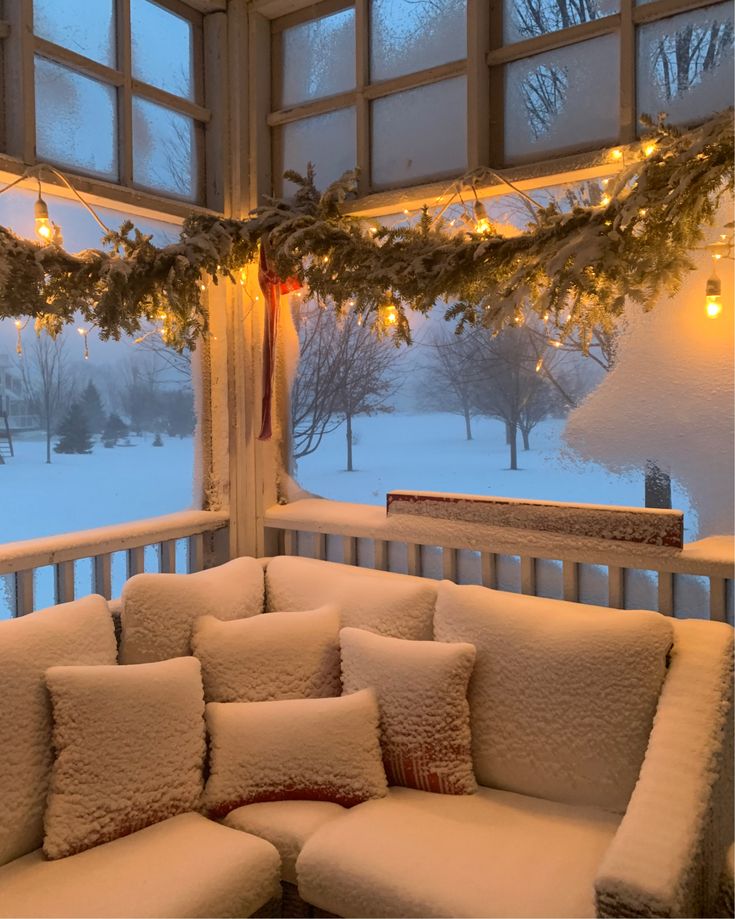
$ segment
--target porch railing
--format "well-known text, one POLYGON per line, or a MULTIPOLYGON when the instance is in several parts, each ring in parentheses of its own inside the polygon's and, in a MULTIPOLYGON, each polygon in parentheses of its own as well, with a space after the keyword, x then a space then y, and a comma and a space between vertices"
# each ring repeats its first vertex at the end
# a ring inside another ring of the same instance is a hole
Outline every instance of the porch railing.
POLYGON ((226 561, 229 556, 228 536, 229 514, 205 511, 183 511, 144 520, 20 542, 0 544, 0 587, 5 586, 6 601, 9 594, 12 615, 19 616, 49 604, 70 601, 78 594, 96 592, 109 599, 113 596, 113 582, 119 587, 125 579, 139 573, 152 570, 167 573, 182 571, 194 572, 226 561), (50 567, 51 582, 42 590, 38 589, 39 573, 50 567), (82 577, 81 567, 86 568, 87 578, 82 577))
POLYGON ((488 587, 620 608, 646 605, 668 615, 694 616, 732 622, 733 546, 732 538, 714 537, 687 544, 680 550, 591 539, 567 537, 508 529, 500 531, 453 521, 387 517, 384 508, 318 499, 304 499, 269 509, 264 520, 282 554, 308 556, 379 569, 453 580, 458 583, 478 583, 488 587), (641 593, 648 595, 643 604, 639 602, 641 593))

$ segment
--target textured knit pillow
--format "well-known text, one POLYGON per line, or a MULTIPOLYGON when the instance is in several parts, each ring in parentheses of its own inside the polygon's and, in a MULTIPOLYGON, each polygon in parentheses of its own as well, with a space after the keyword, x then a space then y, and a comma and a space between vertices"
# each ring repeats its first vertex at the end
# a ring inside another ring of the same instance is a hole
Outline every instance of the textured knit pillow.
POLYGON ((342 672, 344 692, 349 694, 371 686, 377 694, 380 712, 381 742, 384 764, 389 783, 442 794, 470 794, 477 790, 471 758, 471 740, 467 691, 475 657, 475 646, 465 643, 448 644, 391 638, 352 628, 341 630, 342 672))
POLYGON ((54 722, 53 738, 56 755, 45 817, 44 854, 53 859, 68 856, 196 808, 202 791, 205 745, 204 705, 199 662, 194 658, 180 658, 157 663, 136 665, 53 667, 46 671, 46 681, 52 700, 54 722))
POLYGON ((347 697, 244 703, 210 703, 205 707, 210 740, 210 773, 203 798, 205 810, 213 817, 220 817, 245 804, 282 800, 310 800, 329 801, 348 807, 371 798, 383 797, 387 791, 386 776, 382 765, 378 729, 378 711, 374 693, 366 691, 347 697))
POLYGON ((195 624, 192 639, 193 652, 201 662, 206 702, 247 702, 339 696, 341 692, 339 639, 340 617, 336 606, 326 606, 319 609, 305 612, 279 612, 239 620, 223 621, 211 616, 201 617, 195 624))

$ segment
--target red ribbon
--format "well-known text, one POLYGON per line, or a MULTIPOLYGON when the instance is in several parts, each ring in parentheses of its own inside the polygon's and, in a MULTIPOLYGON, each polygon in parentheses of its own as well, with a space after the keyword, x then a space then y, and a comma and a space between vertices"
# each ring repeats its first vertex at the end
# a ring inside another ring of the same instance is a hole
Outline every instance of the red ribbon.
POLYGON ((301 283, 295 278, 290 278, 283 281, 269 268, 265 247, 262 243, 260 249, 258 278, 260 287, 265 299, 263 350, 263 361, 261 425, 258 440, 269 440, 272 436, 272 413, 273 391, 276 357, 276 343, 280 301, 280 296, 301 288, 301 283))

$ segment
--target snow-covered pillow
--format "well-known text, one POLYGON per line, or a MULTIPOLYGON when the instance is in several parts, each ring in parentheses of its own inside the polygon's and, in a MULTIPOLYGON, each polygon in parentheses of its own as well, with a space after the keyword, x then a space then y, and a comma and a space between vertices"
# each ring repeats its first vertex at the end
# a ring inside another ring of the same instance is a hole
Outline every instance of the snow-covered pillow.
POLYGON ((205 749, 204 703, 199 661, 190 657, 143 665, 52 667, 45 672, 53 707, 53 742, 56 753, 45 817, 44 853, 52 860, 76 853, 196 808, 202 792, 205 749))
POLYGON ((246 618, 262 612, 264 605, 264 571, 258 560, 244 556, 214 568, 191 574, 140 574, 128 579, 122 590, 120 662, 126 664, 152 662, 191 654, 190 640, 193 623, 200 616, 211 615, 223 620, 246 618))
POLYGON ((290 800, 328 801, 349 807, 371 798, 383 797, 387 792, 386 776, 382 765, 378 729, 378 710, 374 692, 366 691, 346 697, 243 703, 209 703, 206 707, 206 717, 210 738, 210 772, 203 799, 205 809, 210 816, 218 818, 243 805, 267 801, 290 800))
POLYGON ((380 711, 381 742, 384 764, 389 783, 442 794, 471 794, 477 790, 471 758, 470 714, 467 698, 467 690, 475 659, 475 646, 465 643, 444 644, 391 638, 352 628, 343 628, 341 634, 343 692, 350 694, 371 686, 376 692, 380 711))
POLYGON ((332 605, 305 612, 280 612, 239 620, 221 621, 211 616, 202 617, 195 623, 192 639, 192 651, 201 661, 206 702, 249 702, 337 696, 341 693, 339 640, 340 618, 338 607, 332 605))

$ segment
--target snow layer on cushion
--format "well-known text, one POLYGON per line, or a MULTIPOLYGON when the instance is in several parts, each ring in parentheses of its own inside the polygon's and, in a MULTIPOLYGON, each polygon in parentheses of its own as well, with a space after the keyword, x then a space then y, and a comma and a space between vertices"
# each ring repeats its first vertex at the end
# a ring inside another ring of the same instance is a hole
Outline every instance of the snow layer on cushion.
POLYGON ((265 841, 221 826, 197 814, 191 813, 175 817, 104 845, 61 860, 47 861, 39 850, 0 869, 0 917, 247 917, 279 893, 280 868, 278 852, 265 841))
POLYGON ((349 806, 386 793, 387 785, 381 758, 378 730, 378 709, 374 693, 368 690, 346 697, 249 703, 209 703, 205 709, 210 738, 210 773, 202 802, 211 817, 221 817, 237 807, 257 802, 295 799, 325 801, 349 806))
POLYGON ((200 659, 206 700, 214 702, 247 702, 337 696, 341 693, 339 640, 340 616, 336 606, 327 606, 307 612, 284 612, 225 622, 210 616, 199 618, 195 624, 192 639, 193 653, 200 659))
POLYGON ((53 758, 51 707, 44 680, 45 669, 55 664, 115 664, 117 654, 113 624, 104 599, 97 595, 35 612, 18 619, 0 622, 0 749, 3 753, 0 771, 0 865, 40 847, 43 836, 43 814, 53 758))
POLYGON ((122 595, 120 662, 125 664, 150 662, 189 655, 192 625, 199 616, 210 615, 223 620, 246 618, 262 612, 264 603, 264 575, 262 566, 255 558, 245 557, 235 559, 221 566, 192 574, 138 574, 124 584, 122 595))
POLYGON ((375 690, 378 699, 383 760, 389 784, 405 786, 442 794, 473 794, 477 788, 472 766, 469 706, 467 700, 467 689, 475 658, 475 647, 465 643, 447 644, 435 642, 410 641, 381 636, 360 629, 346 628, 340 632, 344 693, 350 693, 370 687, 375 690))
POLYGON ((481 784, 558 801, 601 806, 623 813, 632 793, 646 749, 673 635, 670 622, 660 614, 647 611, 621 611, 537 598, 517 596, 484 588, 441 582, 435 620, 436 638, 441 641, 469 641, 477 647, 477 659, 469 690, 475 775, 481 784))
POLYGON ((44 854, 51 859, 68 856, 196 808, 202 792, 205 751, 204 706, 199 663, 195 658, 183 658, 151 664, 105 667, 51 667, 45 677, 52 698, 54 717, 53 742, 56 751, 45 818, 44 854))
POLYGON ((236 809, 226 816, 222 822, 227 826, 265 839, 278 849, 282 861, 281 870, 283 880, 296 884, 296 860, 306 842, 320 827, 348 813, 347 809, 337 804, 320 801, 276 801, 249 805, 236 809))
POLYGON ((324 826, 306 843, 296 864, 300 894, 308 903, 341 916, 382 917, 594 917, 594 875, 620 819, 602 810, 560 804, 484 788, 472 796, 446 796, 392 787, 387 798, 362 804, 338 820, 324 826))
POLYGON ((270 562, 266 570, 267 610, 303 610, 334 602, 340 609, 343 625, 366 629, 382 634, 405 639, 430 640, 432 636, 432 624, 436 595, 436 585, 426 579, 305 558, 293 557, 277 557, 270 562))

